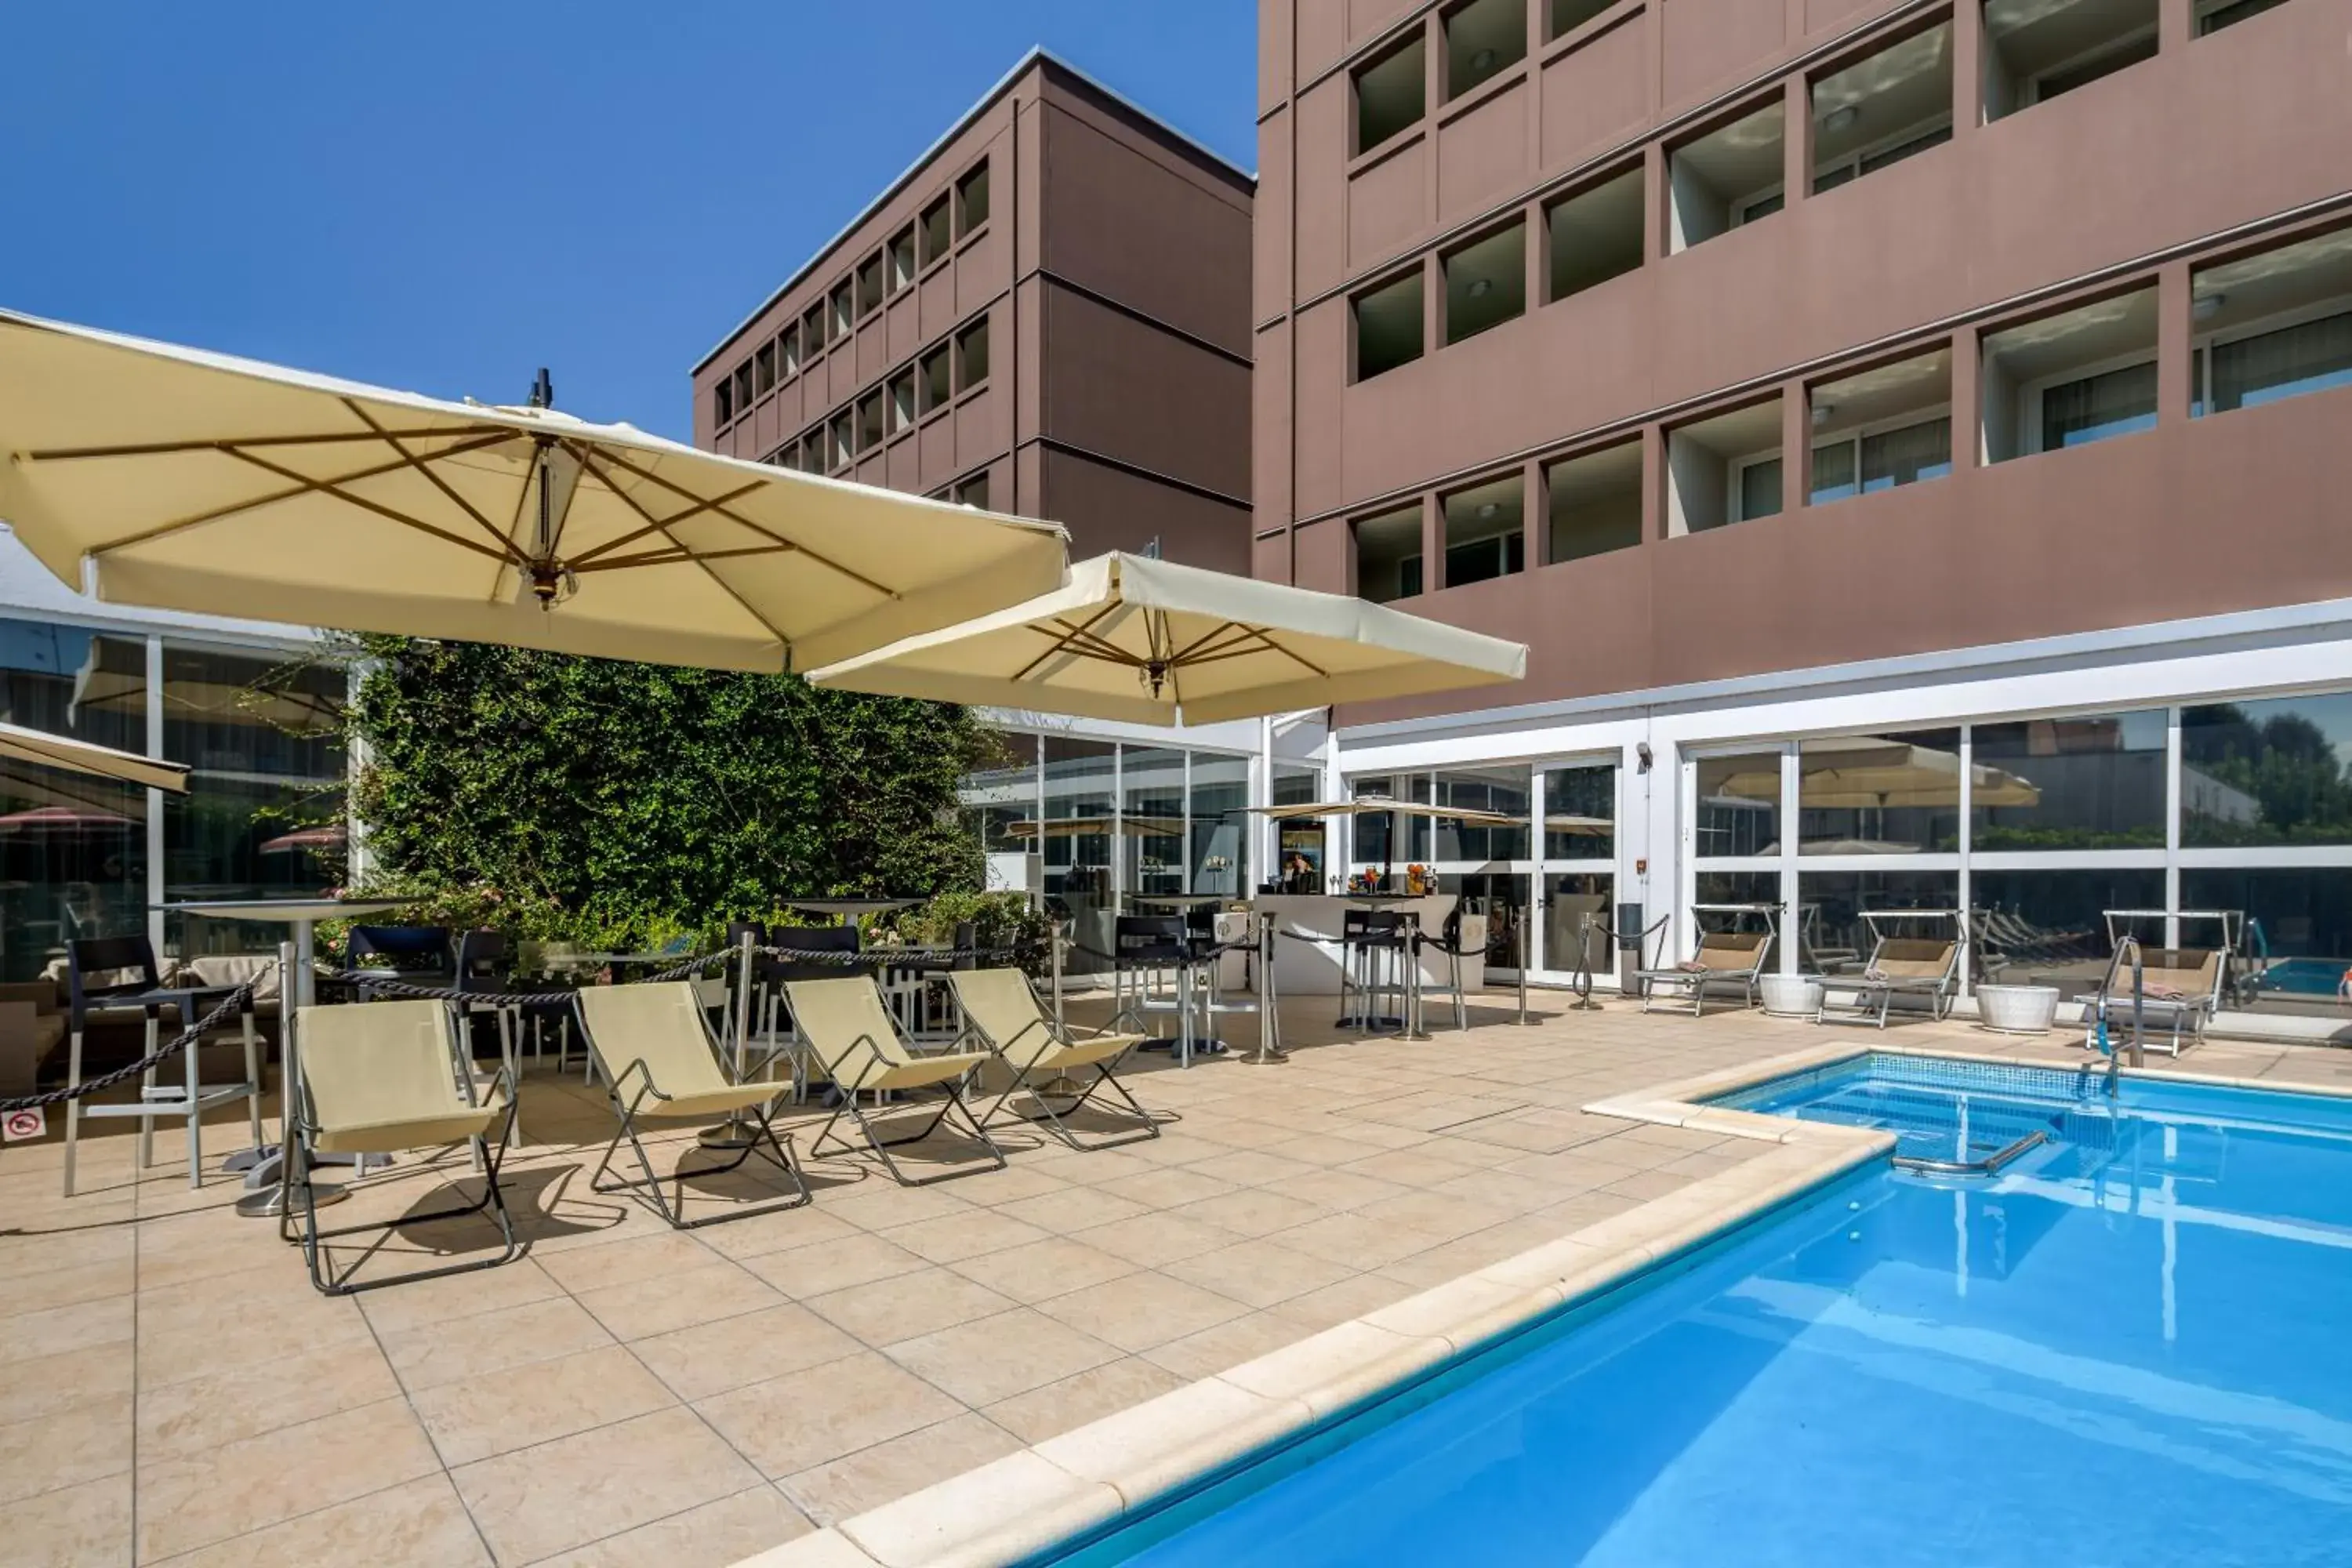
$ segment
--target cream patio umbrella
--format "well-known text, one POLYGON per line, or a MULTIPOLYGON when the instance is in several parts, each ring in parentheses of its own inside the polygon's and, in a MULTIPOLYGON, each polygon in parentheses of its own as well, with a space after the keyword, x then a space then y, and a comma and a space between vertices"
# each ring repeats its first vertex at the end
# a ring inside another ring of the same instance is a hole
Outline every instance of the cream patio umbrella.
POLYGON ((59 580, 114 602, 351 630, 499 643, 597 656, 755 671, 814 668, 1049 591, 1065 580, 1061 529, 702 452, 623 425, 595 425, 556 411, 544 371, 527 407, 455 403, 0 311, 0 516, 59 580))
POLYGON ((1356 599, 1152 559, 1114 552, 1076 563, 1063 587, 1019 605, 809 671, 812 683, 866 691, 1151 724, 1200 723, 1516 680, 1525 674, 1526 647, 1356 599))
MULTIPOLYGON (((1804 742, 1800 760, 1801 805, 1821 808, 1883 809, 1958 805, 1960 795, 1960 759, 1955 752, 1879 737, 1855 736, 1804 742)), ((1971 767, 1970 784, 1971 804, 1980 806, 2028 806, 2040 802, 2040 787, 2019 775, 1981 763, 1971 767)), ((1777 802, 1780 787, 1778 771, 1750 770, 1731 774, 1716 786, 1718 796, 1777 802)))
POLYGON ((51 768, 182 794, 186 793, 187 765, 150 758, 40 731, 10 724, 0 724, 0 759, 37 763, 51 768))

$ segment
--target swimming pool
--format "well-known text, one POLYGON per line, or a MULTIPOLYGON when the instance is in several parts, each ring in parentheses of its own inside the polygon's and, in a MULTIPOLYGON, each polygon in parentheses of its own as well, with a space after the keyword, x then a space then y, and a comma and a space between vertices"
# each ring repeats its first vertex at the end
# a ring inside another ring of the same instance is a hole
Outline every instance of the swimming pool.
POLYGON ((1172 1568, 1321 1568, 1381 1563, 1676 1564, 2342 1563, 2352 1547, 2352 1104, 2321 1099, 2126 1079, 2103 1142, 2050 1140, 1990 1178, 1933 1180, 1877 1168, 1779 1210, 1709 1247, 1473 1358, 1059 1562, 1172 1568))

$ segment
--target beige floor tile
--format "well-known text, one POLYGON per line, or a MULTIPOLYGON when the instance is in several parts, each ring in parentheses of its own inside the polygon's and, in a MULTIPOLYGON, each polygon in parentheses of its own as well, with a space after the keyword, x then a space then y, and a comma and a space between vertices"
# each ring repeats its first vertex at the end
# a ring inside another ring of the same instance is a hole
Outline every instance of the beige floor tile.
POLYGON ((270 1527, 285 1521, 440 1471, 430 1441, 404 1400, 392 1400, 331 1417, 287 1427, 195 1454, 142 1463, 138 1466, 138 1542, 141 1560, 164 1557, 270 1527))
POLYGON ((1017 1450, 1021 1441, 980 1415, 966 1413, 799 1471, 782 1481, 782 1489, 817 1523, 830 1525, 1017 1450))
POLYGON ((630 1350, 682 1400, 698 1400, 859 1352, 864 1347, 858 1341, 798 1304, 788 1303, 630 1342, 630 1350))
POLYGON ((613 1342, 613 1336, 588 1312, 570 1298, 558 1298, 469 1318, 457 1330, 446 1330, 436 1325, 380 1335, 383 1353, 411 1394, 448 1383, 483 1377, 509 1368, 570 1354, 613 1342))
POLYGON ((926 1260, 878 1236, 856 1231, 840 1238, 745 1258, 743 1267, 785 1295, 798 1301, 924 1268, 926 1260))
POLYGON ((1203 1221, 1246 1237, 1258 1237, 1291 1228, 1321 1216, 1329 1212, 1316 1204, 1266 1188, 1240 1189, 1219 1197, 1180 1205, 1170 1212, 1178 1216, 1203 1221))
POLYGON ((1017 1301, 1031 1303, 1087 1287, 1134 1271, 1140 1266, 1126 1258, 1075 1240, 1050 1237, 1021 1247, 966 1258, 953 1265, 955 1270, 1017 1301))
POLYGON ((879 1347, 1001 1311, 1017 1304, 1010 1299, 948 1268, 932 1267, 917 1273, 877 1281, 814 1298, 805 1303, 822 1317, 871 1346, 879 1347))
POLYGON ((650 1413, 678 1402, 674 1393, 623 1347, 615 1345, 516 1368, 478 1379, 442 1385, 415 1394, 411 1402, 446 1466, 453 1468, 650 1413))
POLYGON ((1118 1358, 1119 1351, 1058 1321, 1025 1307, 889 1345, 884 1353, 968 1405, 979 1407, 1118 1358))
POLYGON ((131 1293, 136 1267, 132 1258, 126 1257, 75 1266, 12 1274, 0 1269, 0 1333, 7 1332, 8 1320, 19 1314, 68 1307, 131 1293))
MULTIPOLYGON (((81 1268, 134 1258, 139 1241, 135 1226, 70 1228, 49 1234, 0 1234, 0 1276, 13 1279, 54 1270, 81 1268)), ((17 1211, 0 1199, 0 1214, 6 1215, 12 1231, 23 1222, 17 1211)))
POLYGON ((1268 1309, 1276 1315, 1297 1323, 1306 1331, 1315 1332, 1376 1311, 1414 1293, 1418 1288, 1378 1273, 1358 1274, 1328 1286, 1289 1298, 1268 1309))
MULTIPOLYGON (((812 1167, 811 1180, 842 1181, 845 1177, 862 1174, 864 1178, 825 1191, 822 1197, 823 1212, 862 1229, 875 1231, 971 1211, 979 1206, 940 1186, 903 1187, 863 1161, 832 1161, 822 1173, 812 1167)), ((968 1185, 987 1179, 985 1173, 954 1184, 968 1185)))
POLYGON ((233 1442, 399 1398, 402 1389, 388 1363, 373 1344, 351 1343, 320 1348, 291 1347, 279 1359, 257 1367, 203 1373, 141 1391, 137 1410, 137 1436, 142 1462, 207 1451, 233 1442))
POLYGON ((698 1402, 694 1407, 737 1449, 772 1479, 781 1479, 954 1417, 963 1407, 939 1389, 877 1353, 866 1352, 698 1402))
POLYGON ((208 1373, 245 1371, 273 1363, 293 1346, 347 1349, 356 1353, 371 1345, 373 1333, 352 1299, 331 1300, 319 1296, 298 1272, 296 1279, 275 1288, 250 1286, 243 1290, 227 1289, 233 1279, 205 1281, 185 1289, 206 1293, 202 1300, 186 1300, 182 1290, 142 1294, 138 1306, 138 1382, 142 1390, 208 1373), (271 1310, 254 1310, 257 1292, 267 1290, 271 1310))
POLYGON ((1176 1259, 1216 1249, 1244 1238, 1237 1232, 1196 1219, 1181 1218, 1164 1214, 1146 1213, 1139 1216, 1079 1230, 1071 1235, 1074 1240, 1147 1268, 1160 1266, 1176 1259))
MULTIPOLYGON (((702 1228, 695 1233, 701 1244, 719 1254, 740 1260, 789 1249, 831 1243, 864 1234, 857 1227, 814 1205, 765 1216, 754 1216, 702 1228)), ((817 1192, 816 1205, 825 1202, 824 1192, 817 1192)))
POLYGON ((689 1409, 677 1406, 458 1468, 450 1477, 500 1564, 527 1564, 754 1488, 761 1478, 689 1409))
POLYGON ((5 1521, 7 1562, 28 1568, 89 1568, 100 1564, 130 1564, 133 1551, 133 1482, 127 1473, 41 1494, 8 1505, 5 1521))
POLYGON ((686 1563, 720 1565, 741 1561, 809 1532, 814 1528, 776 1485, 764 1485, 714 1500, 574 1550, 544 1559, 532 1568, 668 1568, 686 1563))
POLYGON ((1308 1331, 1292 1321, 1270 1310, 1247 1314, 1144 1351, 1143 1358, 1188 1381, 1211 1376, 1307 1337, 1308 1331))
POLYGON ((992 1173, 987 1180, 971 1183, 961 1196, 974 1205, 1001 1210, 1007 1204, 1042 1197, 1048 1197, 1071 1190, 1071 1181, 1038 1169, 1025 1161, 1017 1161, 1005 1171, 992 1173))
POLYGON ((1102 1191, 1099 1187, 1073 1180, 1064 1185, 1063 1190, 1009 1201, 999 1206, 998 1211, 1057 1236, 1144 1215, 1153 1212, 1148 1205, 1102 1191))
POLYGON ((1238 1192, 1238 1184, 1223 1181, 1193 1169, 1156 1169, 1138 1174, 1114 1178, 1100 1184, 1100 1190, 1162 1211, 1238 1192))
POLYGON ((380 1333, 444 1323, 562 1295, 564 1290, 533 1258, 527 1257, 499 1268, 407 1284, 365 1294, 356 1299, 371 1326, 380 1333))
POLYGON ((1624 1195, 1643 1202, 1668 1195, 1687 1186, 1694 1178, 1661 1170, 1629 1173, 1611 1182, 1601 1190, 1624 1195))
POLYGON ((1213 1290, 1254 1308, 1265 1308, 1295 1296, 1338 1282, 1356 1272, 1354 1268, 1285 1246, 1279 1239, 1256 1239, 1165 1265, 1161 1272, 1213 1290))
POLYGON ((786 1298, 733 1261, 719 1260, 703 1267, 582 1293, 575 1300, 615 1336, 625 1342, 785 1304, 786 1298))
POLYGON ((128 1394, 133 1386, 133 1358, 118 1346, 103 1345, 47 1358, 13 1376, 0 1371, 0 1424, 31 1420, 68 1406, 128 1394))
POLYGON ((1245 1314, 1247 1308, 1229 1298, 1162 1274, 1149 1271, 1133 1274, 1041 1303, 1039 1310, 1125 1352, 1139 1352, 1245 1314))
POLYGON ((1449 1240, 1516 1216, 1513 1211, 1449 1194, 1423 1192, 1368 1205, 1358 1213, 1377 1223, 1396 1224, 1449 1240))
POLYGON ((133 1458, 132 1395, 127 1390, 75 1404, 35 1418, 0 1426, 0 1504, 130 1471, 133 1458))
POLYGON ((1415 1189, 1424 1189, 1478 1169, 1477 1165, 1418 1150, 1391 1151, 1339 1167, 1415 1189))
POLYGON ((133 1300, 127 1296, 19 1314, 6 1321, 0 1334, 0 1367, 42 1361, 100 1346, 127 1346, 134 1336, 133 1300))
POLYGON ((1334 1211, 1352 1210, 1388 1198, 1402 1195, 1414 1189, 1355 1171, 1318 1167, 1305 1175, 1280 1183, 1276 1189, 1284 1194, 1313 1203, 1323 1208, 1334 1211))
POLYGON ((436 1473, 293 1518, 278 1524, 168 1560, 168 1568, 314 1568, 322 1562, 369 1562, 418 1568, 488 1568, 494 1562, 446 1475, 436 1473))
POLYGON ((566 1250, 541 1260, 541 1267, 560 1287, 574 1295, 675 1275, 714 1263, 713 1252, 693 1233, 665 1229, 566 1250))
POLYGON ((998 1211, 981 1209, 967 1214, 943 1216, 880 1232, 881 1237, 933 1263, 946 1264, 988 1253, 1010 1250, 1045 1238, 1049 1232, 998 1211))
POLYGON ((1125 1356, 985 1406, 982 1414, 1031 1446, 1182 1386, 1187 1380, 1139 1356, 1125 1356))
POLYGON ((1319 1166, 1283 1155, 1276 1144, 1274 1149, 1248 1151, 1219 1155, 1202 1163, 1195 1168, 1220 1180, 1247 1187, 1270 1186, 1287 1192, 1291 1182, 1321 1172, 1319 1166))

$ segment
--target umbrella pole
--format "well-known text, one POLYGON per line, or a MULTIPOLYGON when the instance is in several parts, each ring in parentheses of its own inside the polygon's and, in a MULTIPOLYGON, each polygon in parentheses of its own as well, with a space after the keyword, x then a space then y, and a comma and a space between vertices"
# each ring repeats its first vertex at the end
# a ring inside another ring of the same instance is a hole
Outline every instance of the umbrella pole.
MULTIPOLYGON (((745 1080, 748 1066, 748 1042, 751 1011, 751 1000, 753 968, 753 937, 748 930, 740 935, 734 1037, 734 1077, 739 1083, 745 1080)), ((759 1141, 759 1128, 753 1123, 739 1116, 704 1132, 699 1139, 700 1146, 710 1149, 737 1150, 751 1147, 759 1141)))

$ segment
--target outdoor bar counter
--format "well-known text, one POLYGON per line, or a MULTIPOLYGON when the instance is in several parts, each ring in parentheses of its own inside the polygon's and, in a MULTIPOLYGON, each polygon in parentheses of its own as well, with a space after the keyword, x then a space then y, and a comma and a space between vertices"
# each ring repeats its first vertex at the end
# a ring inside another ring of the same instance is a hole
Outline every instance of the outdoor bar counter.
MULTIPOLYGON (((1458 901, 1454 894, 1443 894, 1375 901, 1332 895, 1260 894, 1251 901, 1257 911, 1276 917, 1274 971, 1278 994, 1339 994, 1343 973, 1340 939, 1346 911, 1353 908, 1411 911, 1417 915, 1422 931, 1433 937, 1442 935, 1445 921, 1458 901), (1317 938, 1313 941, 1292 940, 1293 936, 1317 938)), ((1448 976, 1446 954, 1427 949, 1420 956, 1424 983, 1444 984, 1448 976)), ((1461 961, 1464 984, 1473 989, 1484 984, 1484 956, 1475 952, 1461 961)))

